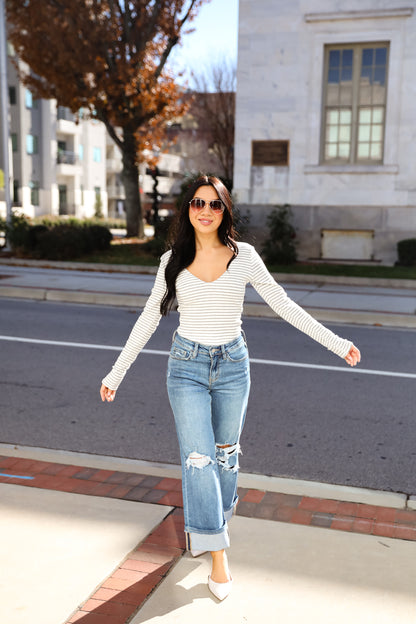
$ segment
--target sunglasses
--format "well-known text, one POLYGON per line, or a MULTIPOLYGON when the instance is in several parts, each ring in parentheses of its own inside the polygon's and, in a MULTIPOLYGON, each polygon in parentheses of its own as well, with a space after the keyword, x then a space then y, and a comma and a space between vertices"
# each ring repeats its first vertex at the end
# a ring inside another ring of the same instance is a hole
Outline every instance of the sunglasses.
MULTIPOLYGON (((193 198, 189 203, 190 207, 196 212, 199 212, 205 208, 207 202, 203 199, 199 198, 193 198)), ((220 199, 215 199, 208 202, 210 208, 215 214, 219 214, 223 213, 224 209, 224 205, 220 199)))

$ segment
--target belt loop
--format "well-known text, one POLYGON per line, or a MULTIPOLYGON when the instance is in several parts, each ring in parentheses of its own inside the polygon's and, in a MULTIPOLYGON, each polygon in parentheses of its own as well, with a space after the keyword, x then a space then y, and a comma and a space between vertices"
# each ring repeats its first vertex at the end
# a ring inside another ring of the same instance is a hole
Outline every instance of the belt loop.
POLYGON ((199 343, 194 342, 194 347, 192 355, 193 359, 197 356, 198 353, 199 343))
POLYGON ((227 352, 225 346, 226 345, 221 345, 222 357, 223 360, 226 360, 227 358, 227 352))
POLYGON ((242 328, 241 333, 246 347, 248 348, 247 342, 246 335, 243 329, 242 328))
POLYGON ((172 344, 173 344, 177 334, 177 330, 175 330, 172 337, 172 344))

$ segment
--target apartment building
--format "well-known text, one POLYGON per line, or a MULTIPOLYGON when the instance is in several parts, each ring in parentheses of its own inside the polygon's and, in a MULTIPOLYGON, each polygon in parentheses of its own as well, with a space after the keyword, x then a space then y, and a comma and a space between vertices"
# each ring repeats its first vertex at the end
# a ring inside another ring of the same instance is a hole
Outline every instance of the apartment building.
MULTIPOLYGON (((139 179, 143 213, 149 220, 154 198, 154 179, 144 158, 157 156, 157 193, 159 205, 163 215, 172 210, 176 197, 180 191, 180 183, 183 178, 184 166, 184 161, 181 154, 165 152, 155 153, 143 153, 144 159, 139 168, 139 179)), ((106 185, 108 201, 108 216, 113 217, 124 217, 124 210, 125 193, 122 179, 122 153, 107 132, 106 141, 106 185)))
POLYGON ((82 110, 77 120, 68 109, 58 106, 54 100, 35 100, 29 90, 19 82, 16 70, 11 61, 13 50, 9 46, 8 71, 11 157, 10 162, 13 182, 12 195, 12 206, 21 209, 24 214, 33 217, 43 215, 73 215, 81 218, 94 216, 97 211, 107 214, 106 167, 106 130, 101 122, 82 118, 82 110))
MULTIPOLYGON (((81 110, 76 117, 66 108, 60 106, 53 100, 35 100, 29 90, 20 83, 12 60, 14 56, 13 49, 9 46, 8 70, 10 131, 10 165, 13 184, 12 193, 12 205, 31 217, 50 215, 73 215, 80 218, 92 217, 96 214, 112 217, 124 217, 125 192, 122 180, 122 155, 102 123, 90 118, 84 118, 81 110)), ((139 180, 143 213, 149 220, 154 200, 155 182, 145 157, 157 157, 157 195, 161 216, 172 213, 185 174, 207 171, 220 175, 225 175, 211 147, 213 139, 209 131, 209 123, 199 109, 193 105, 188 113, 181 119, 173 119, 168 130, 168 141, 175 139, 175 143, 166 151, 144 154, 144 160, 140 167, 139 180)), ((5 215, 5 205, 0 191, 0 215, 5 215)), ((198 94, 199 102, 203 97, 214 98, 215 94, 198 94)))
POLYGON ((415 88, 413 77, 416 71, 416 1, 352 0, 346 4, 340 0, 298 0, 291 2, 276 2, 272 0, 240 0, 236 114, 234 188, 241 210, 250 209, 251 223, 260 238, 264 235, 267 216, 275 205, 287 203, 291 205, 298 236, 300 258, 395 263, 397 241, 416 235, 416 190, 414 164, 416 160, 415 88))

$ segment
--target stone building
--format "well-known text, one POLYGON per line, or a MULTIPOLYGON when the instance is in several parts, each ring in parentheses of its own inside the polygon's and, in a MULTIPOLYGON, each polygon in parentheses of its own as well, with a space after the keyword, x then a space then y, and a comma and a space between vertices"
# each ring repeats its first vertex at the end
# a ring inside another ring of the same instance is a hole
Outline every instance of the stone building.
POLYGON ((396 262, 396 241, 416 235, 416 125, 415 118, 416 28, 415 1, 353 0, 347 3, 336 0, 293 0, 289 3, 270 0, 240 0, 237 84, 234 189, 241 211, 250 210, 251 224, 259 239, 264 235, 267 215, 275 205, 289 203, 298 235, 298 254, 301 259, 320 259, 347 261, 372 261, 390 264, 396 262))

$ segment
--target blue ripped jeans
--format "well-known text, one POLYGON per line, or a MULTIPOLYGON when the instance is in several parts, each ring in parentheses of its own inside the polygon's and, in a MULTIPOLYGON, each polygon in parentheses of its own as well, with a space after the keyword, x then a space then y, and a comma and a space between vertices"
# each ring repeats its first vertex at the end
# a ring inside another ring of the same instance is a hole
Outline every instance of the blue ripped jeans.
POLYGON ((227 523, 231 516, 238 499, 237 488, 239 441, 245 418, 250 385, 250 378, 248 352, 244 334, 227 344, 218 346, 205 346, 188 340, 175 333, 168 363, 167 382, 168 393, 175 420, 181 455, 185 529, 188 549, 216 551, 230 546, 227 523))

